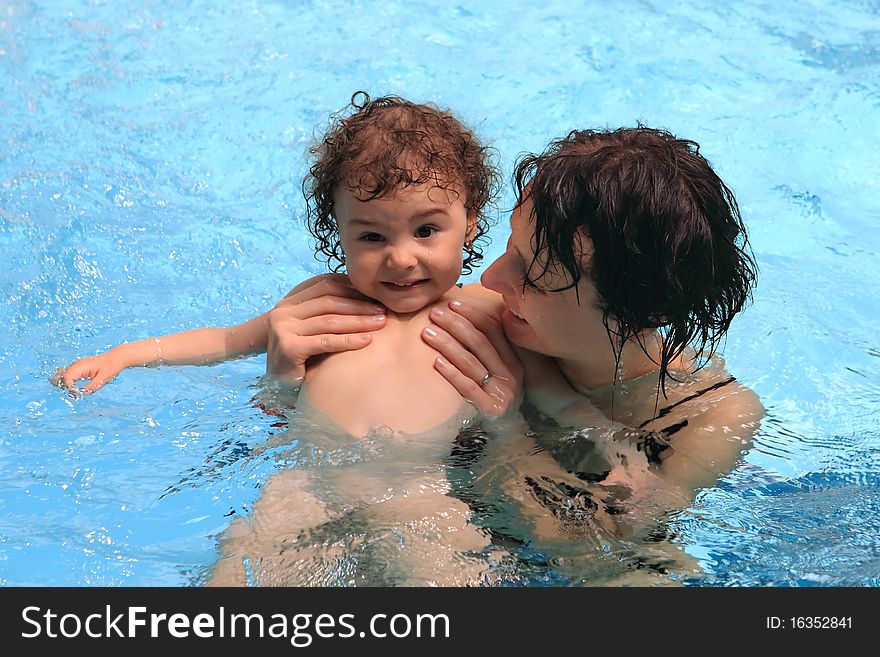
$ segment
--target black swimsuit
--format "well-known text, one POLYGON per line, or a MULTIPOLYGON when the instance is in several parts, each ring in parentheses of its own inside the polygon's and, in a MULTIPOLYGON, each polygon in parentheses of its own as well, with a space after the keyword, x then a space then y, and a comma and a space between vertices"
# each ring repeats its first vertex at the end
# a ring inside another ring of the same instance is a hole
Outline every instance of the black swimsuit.
MULTIPOLYGON (((631 492, 624 486, 602 486, 592 489, 568 484, 545 476, 535 477, 526 475, 523 481, 537 501, 560 521, 562 531, 568 534, 591 534, 596 532, 595 514, 600 508, 610 516, 627 512, 624 504, 631 492)), ((610 473, 611 464, 587 432, 574 431, 561 438, 548 450, 562 467, 587 485, 602 483, 610 473)), ((666 416, 680 405, 728 385, 737 379, 732 377, 698 391, 660 410, 656 416, 642 423, 635 429, 627 429, 619 432, 611 439, 629 445, 644 454, 649 464, 660 465, 671 447, 669 438, 689 424, 686 418, 657 431, 645 431, 644 427, 655 420, 666 416)), ((488 436, 477 426, 459 433, 451 455, 451 465, 469 470, 479 457, 488 436)), ((472 494, 462 496, 474 512, 492 513, 485 503, 481 503, 477 496, 472 494)), ((495 538, 509 541, 513 537, 502 535, 490 528, 495 538)))
MULTIPOLYGON (((725 386, 735 381, 735 377, 731 376, 725 380, 707 387, 663 408, 656 416, 640 424, 637 429, 626 429, 614 435, 613 440, 628 444, 644 454, 649 464, 661 465, 664 453, 671 448, 669 438, 689 424, 687 418, 657 431, 645 431, 644 427, 653 421, 667 415, 678 406, 725 386)), ((611 471, 587 467, 591 462, 594 467, 599 452, 594 441, 584 432, 574 432, 559 442, 549 451, 566 471, 589 483, 602 483, 611 471)), ((576 508, 583 510, 598 508, 589 491, 560 484, 542 476, 545 484, 553 484, 553 488, 561 492, 563 488, 570 489, 567 499, 557 494, 550 494, 546 487, 528 476, 526 483, 540 502, 565 524, 572 518, 572 502, 577 501, 576 508)), ((619 486, 615 486, 611 494, 600 501, 605 511, 613 516, 626 511, 620 505, 629 495, 627 491, 621 491, 619 486)), ((582 525, 583 521, 578 519, 575 524, 582 525)))

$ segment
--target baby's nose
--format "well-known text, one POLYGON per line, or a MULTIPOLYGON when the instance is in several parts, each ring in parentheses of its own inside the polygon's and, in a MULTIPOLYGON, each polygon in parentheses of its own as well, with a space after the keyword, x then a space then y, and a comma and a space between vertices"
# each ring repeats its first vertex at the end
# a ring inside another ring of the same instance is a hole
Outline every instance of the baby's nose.
POLYGON ((418 261, 416 256, 412 249, 405 246, 390 247, 387 259, 388 266, 395 269, 407 269, 415 267, 418 261))

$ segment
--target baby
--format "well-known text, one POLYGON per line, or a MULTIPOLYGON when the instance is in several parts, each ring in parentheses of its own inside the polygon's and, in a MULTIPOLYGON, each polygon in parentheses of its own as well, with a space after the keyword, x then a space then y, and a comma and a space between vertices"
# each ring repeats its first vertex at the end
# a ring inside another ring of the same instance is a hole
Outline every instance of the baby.
MULTIPOLYGON (((321 142, 311 151, 316 157, 304 184, 308 204, 309 230, 318 243, 318 249, 338 271, 344 267, 353 289, 379 304, 374 320, 378 328, 366 347, 310 360, 307 374, 279 367, 269 369, 299 389, 298 408, 307 412, 313 408, 349 434, 360 437, 379 426, 414 435, 454 420, 465 420, 476 412, 437 370, 437 353, 420 338, 431 308, 461 297, 497 316, 501 305, 491 296, 455 286, 459 276, 482 258, 476 242, 489 229, 484 211, 497 186, 497 175, 478 139, 451 114, 392 96, 375 99, 357 93, 352 101, 353 114, 335 118, 321 142)), ((267 350, 274 315, 267 312, 240 325, 222 329, 206 328, 123 344, 103 354, 79 360, 55 375, 55 381, 73 389, 77 380, 92 379, 82 391, 92 393, 127 367, 166 364, 204 364, 267 350)))
MULTIPOLYGON (((59 379, 68 387, 84 377, 92 380, 84 389, 91 393, 127 366, 155 364, 208 363, 248 353, 269 351, 268 372, 298 389, 297 416, 291 419, 290 435, 343 464, 320 468, 297 467, 270 477, 248 520, 234 520, 221 542, 223 556, 211 575, 214 584, 241 584, 247 579, 265 584, 428 583, 451 585, 477 582, 483 575, 483 562, 468 555, 486 555, 487 534, 473 525, 468 505, 450 496, 446 465, 459 430, 478 412, 461 394, 476 395, 502 384, 518 393, 519 378, 492 364, 492 373, 471 367, 469 385, 455 385, 453 374, 464 367, 447 365, 422 339, 431 312, 459 299, 490 317, 500 316, 502 301, 478 287, 457 287, 458 276, 481 258, 475 243, 488 230, 484 210, 494 192, 497 176, 475 136, 453 116, 431 107, 391 97, 352 103, 354 112, 336 117, 322 140, 312 151, 315 159, 305 182, 309 229, 323 255, 348 275, 344 280, 325 276, 302 284, 268 313, 228 329, 203 329, 121 345, 102 355, 74 362, 59 379), (351 551, 360 545, 366 559, 392 565, 379 580, 351 566, 351 551), (375 304, 371 333, 349 334, 355 304, 375 304), (314 337, 319 342, 310 359, 286 353, 285 341, 294 335, 314 337), (300 418, 323 426, 325 431, 303 433, 300 418), (328 313, 336 324, 337 331, 325 331, 328 313), (312 321, 320 315, 325 323, 319 332, 312 321)), ((560 443, 574 483, 580 486, 581 441, 560 443)), ((579 406, 576 426, 610 426, 585 399, 579 406)), ((510 349, 500 331, 486 331, 499 353, 510 349)), ((665 446, 656 442, 635 447, 658 460, 665 446)), ((499 472, 512 460, 508 454, 496 454, 499 472)), ((507 427, 503 434, 527 436, 522 427, 507 427)), ((599 518, 613 532, 613 517, 602 513, 599 518)), ((547 466, 557 466, 549 450, 545 453, 547 466)), ((534 496, 548 496, 539 486, 534 496)), ((530 366, 532 380, 540 369, 530 366)))
MULTIPOLYGON (((303 533, 358 509, 370 509, 367 519, 381 521, 394 535, 394 523, 407 523, 411 543, 422 543, 430 553, 432 538, 438 530, 434 518, 442 518, 453 549, 481 549, 487 541, 467 524, 469 511, 464 504, 448 496, 441 463, 450 453, 455 435, 478 412, 441 373, 445 363, 421 338, 431 309, 461 298, 492 316, 501 314, 500 300, 455 284, 481 257, 476 242, 489 228, 484 212, 497 187, 497 174, 476 136, 448 112, 392 96, 372 100, 356 93, 352 100, 353 113, 335 116, 322 141, 311 151, 315 158, 304 184, 308 207, 308 226, 321 254, 346 272, 354 291, 378 304, 374 330, 360 348, 311 358, 308 363, 269 362, 269 371, 298 389, 297 413, 355 441, 364 437, 389 443, 382 466, 371 471, 362 467, 329 468, 327 472, 297 469, 272 477, 248 522, 234 523, 224 540, 224 557, 213 575, 214 584, 241 583, 242 560, 263 583, 321 583, 320 577, 302 577, 303 566, 272 578, 273 559, 303 538, 303 533), (330 482, 336 502, 335 511, 312 494, 330 482), (428 522, 425 535, 413 538, 411 527, 428 522), (414 491, 423 491, 418 504, 400 502, 414 491)), ((83 391, 94 392, 126 367, 163 364, 206 364, 241 355, 266 351, 283 354, 285 312, 291 308, 283 301, 273 310, 234 327, 201 329, 124 344, 97 356, 78 360, 54 378, 71 389, 79 379, 92 379, 83 391)), ((406 567, 416 582, 457 583, 433 567, 425 569, 409 563, 406 567)), ((461 567, 445 563, 446 572, 461 567)))

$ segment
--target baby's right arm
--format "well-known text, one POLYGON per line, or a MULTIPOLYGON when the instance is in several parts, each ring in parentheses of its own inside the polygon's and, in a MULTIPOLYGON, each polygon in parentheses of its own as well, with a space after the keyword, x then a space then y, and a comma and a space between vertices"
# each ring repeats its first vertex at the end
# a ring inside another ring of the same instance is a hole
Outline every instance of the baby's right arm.
POLYGON ((95 392, 126 368, 132 367, 170 364, 175 365, 206 365, 239 356, 265 352, 267 347, 269 314, 265 313, 239 325, 223 328, 203 328, 122 344, 102 354, 77 360, 65 369, 59 369, 52 378, 53 383, 74 390, 76 381, 90 379, 89 383, 80 390, 86 394, 95 392))
POLYGON ((267 369, 269 374, 296 386, 305 375, 305 366, 308 359, 317 355, 361 348, 370 343, 370 332, 380 329, 385 323, 384 308, 355 291, 346 275, 319 275, 298 285, 270 311, 239 325, 225 328, 204 328, 122 344, 102 354, 78 360, 65 369, 59 369, 52 378, 53 383, 74 390, 76 380, 91 379, 80 391, 86 393, 94 392, 128 367, 170 364, 177 365, 206 365, 239 356, 268 352, 267 369))

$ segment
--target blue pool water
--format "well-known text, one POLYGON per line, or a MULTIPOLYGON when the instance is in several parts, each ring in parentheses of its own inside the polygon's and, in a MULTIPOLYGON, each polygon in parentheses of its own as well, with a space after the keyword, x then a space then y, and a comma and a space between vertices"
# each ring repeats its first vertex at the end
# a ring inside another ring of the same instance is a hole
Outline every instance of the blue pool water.
MULTIPOLYGON (((729 371, 760 395, 768 414, 741 466, 669 520, 676 539, 707 573, 701 585, 878 585, 880 576, 880 280, 876 219, 880 214, 880 4, 876 0, 783 2, 585 2, 575 11, 570 0, 455 3, 440 1, 343 2, 0 0, 0 251, 4 264, 0 310, 0 585, 182 585, 200 583, 216 555, 216 538, 234 517, 247 513, 265 479, 284 462, 281 451, 255 450, 280 429, 251 402, 265 361, 257 357, 208 368, 132 369, 94 396, 74 400, 47 382, 56 367, 128 340, 206 325, 229 325, 267 310, 295 283, 322 270, 304 237, 299 186, 309 139, 357 88, 450 106, 495 147, 507 174, 518 153, 537 150, 572 128, 649 124, 694 139, 738 197, 761 271, 754 304, 735 321, 724 349, 729 371)), ((486 261, 498 254, 507 236, 501 220, 486 261)), ((543 570, 533 583, 557 583, 543 570)), ((501 203, 502 211, 513 203, 509 187, 501 203)))

